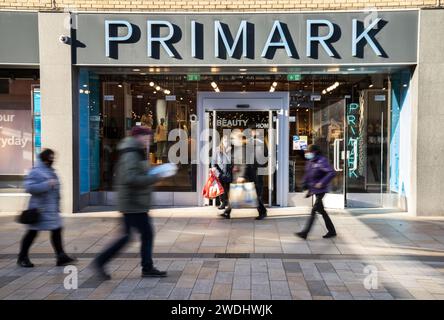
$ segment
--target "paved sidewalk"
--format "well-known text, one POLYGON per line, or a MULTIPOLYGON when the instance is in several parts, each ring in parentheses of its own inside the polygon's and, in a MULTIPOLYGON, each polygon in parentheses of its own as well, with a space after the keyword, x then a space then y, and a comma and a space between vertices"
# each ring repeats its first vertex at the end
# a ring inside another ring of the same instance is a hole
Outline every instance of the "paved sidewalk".
POLYGON ((231 221, 220 219, 215 208, 156 209, 152 211, 156 230, 155 253, 156 267, 169 270, 169 277, 161 279, 141 279, 138 255, 139 246, 137 241, 130 243, 123 254, 109 265, 113 277, 112 281, 102 282, 95 278, 88 266, 95 254, 114 238, 120 227, 119 213, 113 212, 100 212, 65 215, 65 242, 67 251, 78 257, 79 289, 67 291, 63 284, 66 275, 63 268, 54 267, 55 262, 47 233, 41 233, 31 250, 31 258, 37 267, 32 269, 19 269, 15 262, 23 227, 14 222, 14 216, 5 214, 0 215, 0 299, 266 299, 444 299, 444 218, 419 218, 385 210, 365 210, 353 212, 332 211, 332 218, 339 234, 336 239, 321 239, 326 229, 319 218, 307 242, 295 237, 293 233, 301 229, 307 217, 303 210, 291 208, 271 209, 268 220, 255 221, 255 210, 234 210, 231 221), (372 279, 375 287, 371 288, 372 279))

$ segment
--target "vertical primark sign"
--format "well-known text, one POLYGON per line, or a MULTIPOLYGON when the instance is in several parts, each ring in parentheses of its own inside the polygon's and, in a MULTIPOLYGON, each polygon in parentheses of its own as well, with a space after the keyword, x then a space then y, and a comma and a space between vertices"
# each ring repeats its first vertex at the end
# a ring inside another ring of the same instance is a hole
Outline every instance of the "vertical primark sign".
POLYGON ((167 66, 182 65, 306 65, 375 64, 416 64, 417 56, 418 10, 382 11, 370 14, 362 12, 289 13, 227 14, 106 14, 82 13, 77 15, 77 29, 75 34, 76 64, 81 65, 163 65, 167 66))

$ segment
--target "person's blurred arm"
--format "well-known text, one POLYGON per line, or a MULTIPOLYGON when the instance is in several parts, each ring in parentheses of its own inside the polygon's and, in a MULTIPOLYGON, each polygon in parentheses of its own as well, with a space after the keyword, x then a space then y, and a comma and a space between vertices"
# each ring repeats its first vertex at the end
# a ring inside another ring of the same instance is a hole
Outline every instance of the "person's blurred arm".
POLYGON ((26 192, 32 194, 41 194, 47 192, 51 190, 54 184, 52 180, 46 179, 48 180, 41 181, 39 174, 36 170, 37 169, 32 169, 26 177, 25 180, 24 184, 26 192))
POLYGON ((320 187, 325 187, 329 185, 331 181, 335 176, 336 175, 335 171, 331 165, 330 164, 327 158, 323 158, 321 161, 321 163, 320 170, 325 173, 323 177, 320 181, 319 183, 323 186, 320 187))
POLYGON ((151 175, 144 171, 144 169, 139 160, 138 157, 131 153, 126 153, 122 158, 119 164, 121 172, 120 171, 121 181, 122 184, 134 187, 141 187, 152 184, 156 183, 159 179, 157 175, 151 175))

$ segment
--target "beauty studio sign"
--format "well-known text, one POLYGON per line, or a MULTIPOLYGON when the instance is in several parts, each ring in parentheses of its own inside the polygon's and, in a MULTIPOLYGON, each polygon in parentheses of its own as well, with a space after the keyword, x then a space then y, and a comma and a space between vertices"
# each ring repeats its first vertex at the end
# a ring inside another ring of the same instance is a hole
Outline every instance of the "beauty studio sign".
POLYGON ((163 65, 167 66, 184 65, 190 66, 203 65, 211 66, 236 65, 257 65, 262 66, 368 64, 415 64, 417 59, 417 30, 418 11, 414 10, 404 11, 350 12, 297 13, 201 14, 106 14, 82 13, 76 15, 75 63, 79 65, 163 65))

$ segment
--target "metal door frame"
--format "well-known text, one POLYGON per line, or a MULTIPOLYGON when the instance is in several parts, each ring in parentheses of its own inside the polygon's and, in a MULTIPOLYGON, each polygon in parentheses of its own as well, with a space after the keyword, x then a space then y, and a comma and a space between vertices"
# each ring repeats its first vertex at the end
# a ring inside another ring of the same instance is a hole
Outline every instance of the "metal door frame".
MULTIPOLYGON (((289 142, 289 92, 197 92, 197 134, 198 134, 196 146, 197 180, 197 184, 198 188, 204 185, 208 172, 208 165, 198 156, 205 147, 205 143, 201 134, 207 128, 205 118, 205 111, 238 111, 247 110, 237 107, 240 105, 249 105, 248 111, 277 111, 278 130, 276 140, 278 144, 276 151, 277 155, 276 160, 277 164, 276 171, 276 203, 280 206, 287 206, 288 184, 288 164, 289 154, 288 150, 289 142)), ((198 206, 204 206, 204 199, 201 192, 197 192, 198 196, 198 206)), ((207 154, 204 150, 204 154, 207 154)))

